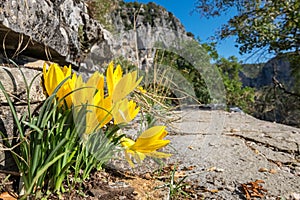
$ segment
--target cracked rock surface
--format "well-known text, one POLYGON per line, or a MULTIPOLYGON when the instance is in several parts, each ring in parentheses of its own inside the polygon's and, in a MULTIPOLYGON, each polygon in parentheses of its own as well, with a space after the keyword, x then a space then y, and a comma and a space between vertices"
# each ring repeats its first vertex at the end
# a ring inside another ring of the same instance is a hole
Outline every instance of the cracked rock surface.
POLYGON ((207 198, 218 199, 240 199, 245 197, 240 185, 258 180, 263 180, 263 188, 267 190, 266 199, 275 199, 279 197, 290 199, 293 194, 299 193, 300 189, 300 129, 274 123, 259 120, 243 113, 230 113, 223 111, 214 111, 186 110, 175 113, 182 119, 172 124, 174 125, 168 137, 175 150, 171 150, 174 155, 168 160, 168 163, 179 163, 179 168, 185 168, 193 166, 193 170, 188 173, 188 179, 197 182, 199 186, 207 188, 209 190, 218 190, 218 192, 207 195, 207 198))

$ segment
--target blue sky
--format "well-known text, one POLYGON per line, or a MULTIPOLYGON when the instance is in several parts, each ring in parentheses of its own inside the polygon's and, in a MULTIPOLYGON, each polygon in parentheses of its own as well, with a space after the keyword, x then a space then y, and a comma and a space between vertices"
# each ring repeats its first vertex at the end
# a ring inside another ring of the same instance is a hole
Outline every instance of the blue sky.
MULTIPOLYGON (((199 36, 202 41, 206 41, 209 37, 214 35, 215 31, 219 29, 221 25, 225 23, 232 17, 234 13, 226 15, 216 18, 208 19, 199 17, 201 16, 197 13, 191 13, 195 7, 195 0, 176 1, 174 0, 138 0, 138 2, 144 3, 153 2, 164 7, 169 11, 173 13, 181 22, 185 26, 186 31, 191 32, 195 35, 195 37, 199 36)), ((217 49, 218 53, 223 57, 227 58, 232 55, 236 56, 239 60, 244 61, 248 56, 242 56, 238 53, 238 49, 233 45, 235 45, 234 38, 229 38, 217 45, 217 49)), ((125 2, 134 2, 134 0, 125 0, 125 2)), ((246 63, 250 61, 248 60, 246 63)))

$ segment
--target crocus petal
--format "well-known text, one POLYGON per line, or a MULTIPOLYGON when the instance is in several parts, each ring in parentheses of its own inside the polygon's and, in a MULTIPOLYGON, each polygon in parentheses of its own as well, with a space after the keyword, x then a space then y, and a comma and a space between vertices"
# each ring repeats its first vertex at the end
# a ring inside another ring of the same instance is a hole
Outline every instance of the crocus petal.
POLYGON ((135 156, 134 154, 136 160, 137 160, 140 164, 142 160, 143 161, 146 157, 146 155, 145 154, 140 152, 136 152, 135 156))
POLYGON ((112 61, 108 66, 106 76, 108 92, 108 95, 112 96, 114 89, 115 89, 117 84, 120 80, 122 78, 122 74, 123 74, 120 64, 119 66, 118 64, 114 72, 113 68, 114 70, 114 64, 112 61))
POLYGON ((99 128, 103 127, 105 125, 110 121, 112 120, 112 116, 110 112, 112 107, 111 100, 111 99, 107 97, 103 99, 102 98, 100 102, 95 104, 95 105, 99 106, 96 109, 97 116, 98 122, 100 124, 99 128))
POLYGON ((127 74, 118 82, 114 90, 113 91, 112 98, 113 102, 116 102, 123 99, 124 98, 138 86, 142 79, 142 77, 138 80, 136 80, 137 75, 137 71, 135 71, 127 74))
POLYGON ((132 99, 129 103, 128 107, 129 111, 130 119, 133 120, 137 115, 139 113, 140 107, 136 107, 136 104, 132 99))
POLYGON ((128 154, 125 150, 125 157, 127 161, 132 168, 134 168, 134 164, 131 159, 129 153, 128 154))
POLYGON ((126 148, 130 148, 133 144, 134 145, 135 142, 132 140, 128 138, 122 138, 121 141, 121 145, 126 148))
POLYGON ((145 94, 148 92, 141 86, 138 86, 137 89, 140 93, 145 94))
MULTIPOLYGON (((79 76, 76 81, 75 86, 75 90, 73 96, 73 103, 75 107, 83 104, 87 104, 92 101, 93 96, 91 94, 91 88, 86 88, 86 84, 83 81, 82 76, 79 76)), ((92 88, 92 92, 94 91, 92 88)))
POLYGON ((136 103, 133 101, 132 100, 128 102, 127 98, 122 100, 115 103, 112 112, 115 124, 126 123, 128 123, 134 119, 138 113, 140 108, 138 107, 136 107, 136 103))
POLYGON ((64 66, 62 70, 64 74, 65 77, 67 77, 71 75, 72 70, 71 69, 71 64, 69 67, 65 66, 64 66))
POLYGON ((102 93, 104 93, 104 76, 98 72, 95 72, 88 80, 86 84, 87 87, 94 87, 95 89, 96 90, 102 93))
POLYGON ((59 91, 58 95, 57 93, 59 99, 63 98, 66 94, 67 95, 64 100, 65 100, 68 108, 70 108, 72 106, 73 100, 72 102, 73 98, 73 94, 72 92, 74 91, 75 85, 77 78, 77 77, 76 73, 73 73, 72 77, 68 80, 66 82, 61 88, 59 91))
POLYGON ((61 69, 57 64, 53 63, 48 68, 48 72, 46 69, 46 64, 44 64, 43 70, 44 78, 45 88, 48 95, 52 95, 55 89, 60 83, 60 82, 64 80, 64 75, 61 69))
MULTIPOLYGON (((157 152, 156 150, 165 146, 171 142, 168 140, 163 140, 163 138, 167 133, 164 126, 157 126, 149 129, 142 133, 135 142, 132 140, 128 138, 122 138, 121 143, 122 146, 125 147, 125 154, 131 154, 134 158, 136 161, 140 162, 144 160, 146 156, 161 158, 166 158, 172 155, 161 152, 157 152), (143 138, 140 137, 143 136, 143 138)), ((133 164, 131 160, 127 162, 131 165, 133 164)), ((127 155, 127 161, 129 156, 130 155, 127 155)))
POLYGON ((76 80, 77 78, 76 73, 73 73, 72 77, 70 77, 72 73, 72 71, 71 66, 67 67, 65 65, 62 69, 58 64, 54 63, 50 64, 47 71, 47 64, 45 63, 43 67, 43 71, 44 83, 46 91, 48 95, 52 95, 54 91, 58 86, 63 81, 67 78, 69 79, 64 82, 64 83, 59 89, 56 94, 56 96, 63 106, 65 101, 67 105, 67 107, 71 107, 72 103, 72 93, 71 93, 74 89, 76 80))
POLYGON ((131 148, 133 150, 135 150, 144 153, 148 153, 154 151, 163 147, 169 144, 171 142, 168 140, 150 140, 144 139, 142 140, 138 138, 136 142, 131 148))
POLYGON ((165 130, 166 127, 164 126, 155 126, 153 127, 152 127, 143 132, 139 137, 140 138, 145 138, 160 139, 164 138, 167 134, 167 132, 165 130))

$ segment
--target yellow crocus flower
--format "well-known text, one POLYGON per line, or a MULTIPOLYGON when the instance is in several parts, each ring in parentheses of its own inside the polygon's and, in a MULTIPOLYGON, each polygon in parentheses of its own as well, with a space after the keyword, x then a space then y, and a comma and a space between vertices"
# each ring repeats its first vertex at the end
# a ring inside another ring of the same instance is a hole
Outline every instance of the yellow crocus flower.
POLYGON ((108 91, 108 95, 112 97, 112 101, 115 103, 123 99, 138 86, 142 79, 142 76, 141 78, 137 80, 137 71, 130 72, 128 73, 123 77, 122 78, 123 73, 120 65, 117 65, 116 69, 114 71, 114 64, 112 61, 108 66, 106 76, 107 85, 108 91))
POLYGON ((65 77, 63 72, 59 66, 58 65, 54 63, 49 66, 48 71, 47 68, 46 62, 43 67, 43 72, 44 84, 47 94, 50 95, 54 92, 55 89, 64 78, 65 77))
POLYGON ((94 102, 97 107, 95 107, 96 116, 99 124, 99 128, 103 127, 105 125, 112 120, 112 116, 111 111, 112 107, 113 107, 111 99, 109 96, 104 98, 100 95, 102 94, 97 93, 94 98, 94 102))
MULTIPOLYGON (((49 66, 47 71, 47 64, 45 63, 43 67, 43 71, 44 83, 46 91, 48 95, 52 95, 56 87, 65 79, 70 76, 71 76, 65 83, 61 86, 56 95, 59 100, 61 100, 66 95, 73 91, 77 77, 75 73, 73 73, 72 77, 71 75, 72 71, 70 66, 68 67, 64 66, 63 70, 58 64, 54 63, 53 63, 49 66)), ((64 100, 66 101, 68 107, 71 107, 72 101, 72 94, 66 96, 64 100)))
POLYGON ((74 106, 76 106, 84 104, 88 104, 92 105, 94 98, 95 94, 98 93, 98 98, 100 94, 101 98, 103 98, 104 94, 104 76, 98 72, 95 72, 88 80, 85 84, 85 81, 84 83, 81 76, 78 77, 75 86, 75 90, 73 97, 74 106))
POLYGON ((163 140, 163 138, 167 135, 167 131, 165 130, 166 126, 156 126, 149 129, 148 129, 139 136, 136 141, 134 141, 128 138, 123 138, 121 141, 121 145, 126 148, 125 149, 125 156, 127 160, 132 167, 134 167, 134 165, 130 157, 131 154, 134 157, 136 161, 140 162, 144 160, 146 156, 161 158, 165 158, 171 156, 171 154, 164 153, 155 151, 169 144, 171 142, 168 140, 163 140))
POLYGON ((114 124, 128 123, 134 119, 138 113, 140 109, 139 107, 136 107, 136 103, 133 100, 129 101, 126 98, 122 100, 115 103, 113 108, 112 113, 114 120, 114 124))
POLYGON ((94 131, 98 128, 102 127, 109 122, 112 118, 109 113, 112 107, 111 98, 104 98, 104 76, 98 72, 95 72, 88 80, 85 84, 83 81, 81 76, 78 77, 75 89, 77 90, 74 92, 73 99, 74 105, 76 109, 80 110, 81 106, 82 105, 86 106, 87 110, 86 117, 86 128, 85 133, 88 134, 94 131))
POLYGON ((109 96, 112 96, 114 90, 117 84, 121 79, 123 74, 122 69, 120 65, 117 65, 117 66, 114 72, 114 63, 112 62, 111 61, 107 68, 106 77, 108 93, 109 96))
POLYGON ((127 74, 123 77, 119 81, 113 91, 112 96, 112 101, 115 102, 116 102, 123 99, 137 87, 141 81, 143 77, 139 77, 141 78, 137 80, 137 71, 134 71, 127 74))

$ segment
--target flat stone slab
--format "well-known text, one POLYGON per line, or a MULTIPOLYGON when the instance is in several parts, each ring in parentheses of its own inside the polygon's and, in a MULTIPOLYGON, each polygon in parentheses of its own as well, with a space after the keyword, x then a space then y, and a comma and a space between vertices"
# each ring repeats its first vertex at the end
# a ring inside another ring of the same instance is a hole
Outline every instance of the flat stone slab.
POLYGON ((199 186, 218 192, 206 194, 207 198, 212 199, 240 199, 245 196, 240 185, 262 179, 265 183, 261 186, 268 191, 266 195, 267 199, 274 199, 277 197, 283 197, 289 199, 294 195, 300 193, 300 129, 274 123, 259 120, 243 113, 232 113, 220 111, 185 110, 175 113, 181 119, 173 123, 168 137, 171 141, 171 150, 174 155, 166 162, 171 163, 179 163, 179 169, 185 169, 190 168, 191 170, 186 173, 188 179, 199 184, 199 186))

